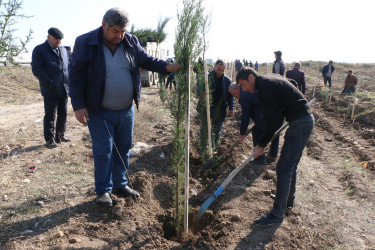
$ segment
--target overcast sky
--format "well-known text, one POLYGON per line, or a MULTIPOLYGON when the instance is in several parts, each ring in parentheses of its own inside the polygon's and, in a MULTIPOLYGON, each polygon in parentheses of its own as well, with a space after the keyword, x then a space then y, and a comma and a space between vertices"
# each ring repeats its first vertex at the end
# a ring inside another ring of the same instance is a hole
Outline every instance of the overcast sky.
MULTIPOLYGON (((209 42, 209 48, 206 58, 231 60, 245 58, 249 60, 263 62, 270 62, 274 60, 274 51, 279 50, 283 52, 283 59, 287 62, 311 60, 318 61, 325 61, 332 60, 338 62, 361 63, 375 63, 375 57, 374 46, 375 42, 374 27, 375 20, 374 16, 375 0, 312 0, 308 1, 286 0, 232 0, 228 1, 220 0, 204 0, 207 13, 211 13, 211 27, 208 34, 209 42)), ((24 37, 29 29, 34 30, 33 39, 27 48, 30 53, 24 54, 24 60, 30 61, 32 51, 35 46, 45 41, 49 27, 57 27, 64 33, 65 37, 62 41, 63 45, 73 45, 76 37, 100 26, 103 15, 109 9, 113 7, 121 7, 130 14, 130 25, 134 24, 138 28, 156 28, 159 17, 172 17, 166 28, 168 34, 167 42, 162 46, 173 54, 174 33, 177 23, 177 7, 182 8, 181 0, 65 0, 61 1, 39 0, 23 0, 23 13, 34 17, 22 20, 14 27, 18 29, 16 34, 20 38, 24 37)))

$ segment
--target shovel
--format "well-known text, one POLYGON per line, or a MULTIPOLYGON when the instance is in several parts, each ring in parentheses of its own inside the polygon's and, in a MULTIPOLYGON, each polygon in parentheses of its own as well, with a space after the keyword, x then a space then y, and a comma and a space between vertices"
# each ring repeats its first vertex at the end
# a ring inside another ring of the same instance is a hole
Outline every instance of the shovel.
MULTIPOLYGON (((204 213, 208 208, 216 199, 222 192, 225 188, 232 180, 238 173, 241 170, 251 161, 254 159, 254 153, 252 153, 244 162, 231 172, 231 173, 225 180, 222 184, 215 192, 215 193, 210 196, 202 205, 198 213, 198 215, 197 219, 199 219, 204 213)), ((280 129, 276 131, 271 141, 277 137, 283 129, 284 130, 288 125, 288 123, 285 123, 280 129)))
MULTIPOLYGON (((208 170, 216 167, 222 159, 236 147, 239 143, 239 142, 237 139, 222 155, 215 160, 214 157, 210 158, 203 167, 204 170, 208 170)), ((254 125, 246 132, 245 137, 252 131, 255 125, 254 125)))
MULTIPOLYGON (((252 153, 244 162, 231 172, 231 173, 225 180, 222 184, 215 192, 215 193, 210 196, 202 205, 198 213, 197 219, 199 219, 204 213, 208 208, 217 198, 224 190, 225 188, 232 180, 238 173, 241 170, 251 161, 254 159, 254 153, 252 153)), ((289 122, 287 122, 282 126, 275 132, 273 137, 271 141, 275 139, 289 124, 289 122)), ((314 97, 308 104, 309 106, 315 102, 316 100, 314 97)))

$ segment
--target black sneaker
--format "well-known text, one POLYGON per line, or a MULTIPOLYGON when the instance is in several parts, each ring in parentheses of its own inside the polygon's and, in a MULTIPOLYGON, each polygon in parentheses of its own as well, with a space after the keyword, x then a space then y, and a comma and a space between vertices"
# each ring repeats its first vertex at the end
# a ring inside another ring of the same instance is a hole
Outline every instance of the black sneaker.
POLYGON ((254 220, 255 224, 262 226, 268 226, 272 225, 281 224, 283 222, 283 218, 280 218, 275 216, 270 213, 267 214, 259 218, 254 220))
POLYGON ((96 197, 96 202, 98 205, 107 206, 109 207, 112 206, 112 200, 109 193, 104 193, 100 194, 97 194, 96 197))
POLYGON ((136 191, 127 186, 123 187, 125 188, 121 188, 113 189, 112 192, 114 194, 123 197, 129 197, 136 198, 140 198, 140 194, 136 191))
POLYGON ((50 149, 58 147, 58 146, 55 141, 56 140, 52 139, 48 141, 46 145, 46 147, 50 149))

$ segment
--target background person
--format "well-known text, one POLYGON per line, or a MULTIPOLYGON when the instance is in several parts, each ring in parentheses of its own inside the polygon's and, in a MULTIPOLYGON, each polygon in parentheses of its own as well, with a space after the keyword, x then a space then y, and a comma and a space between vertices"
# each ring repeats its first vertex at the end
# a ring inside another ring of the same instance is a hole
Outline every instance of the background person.
POLYGON ((40 88, 44 103, 44 109, 45 113, 43 123, 44 138, 46 142, 46 147, 51 148, 57 147, 57 143, 70 141, 71 140, 65 137, 67 113, 67 96, 69 92, 69 78, 68 74, 69 66, 69 59, 66 49, 61 44, 64 34, 58 29, 53 27, 48 30, 47 40, 42 44, 35 47, 32 53, 32 60, 31 65, 33 74, 39 79, 40 88), (55 133, 55 120, 56 114, 57 112, 56 129, 55 133))
POLYGON ((254 67, 254 68, 258 73, 259 67, 258 60, 257 62, 256 60, 254 67))
POLYGON ((282 57, 282 52, 280 51, 276 51, 274 52, 275 56, 275 59, 272 70, 272 73, 279 74, 282 76, 284 76, 286 67, 284 62, 281 57, 282 57))
MULTIPOLYGON (((212 100, 210 108, 210 113, 213 141, 212 139, 213 150, 216 151, 218 149, 223 128, 225 120, 227 116, 227 107, 228 109, 228 116, 231 117, 234 115, 234 100, 233 96, 229 92, 229 87, 231 83, 231 79, 224 74, 225 68, 225 63, 221 60, 217 60, 214 66, 214 70, 210 72, 208 76, 210 87, 211 92, 212 100)), ((204 132, 208 128, 201 125, 200 132, 202 150, 206 148, 207 144, 204 134, 209 134, 204 132)), ((198 107, 202 106, 202 102, 205 103, 204 97, 208 94, 205 91, 201 92, 200 89, 199 82, 197 82, 197 93, 200 98, 198 105, 198 107)), ((200 114, 201 119, 205 119, 206 115, 204 114, 200 114)))
POLYGON ((356 91, 356 87, 358 80, 356 76, 352 74, 352 70, 348 70, 347 75, 347 77, 345 79, 345 83, 344 88, 341 94, 343 95, 353 93, 356 91))
POLYGON ((140 99, 141 85, 139 67, 162 74, 180 69, 180 65, 176 63, 171 64, 153 57, 146 53, 135 36, 125 32, 129 21, 128 14, 119 8, 112 8, 105 13, 102 22, 102 26, 78 37, 75 42, 70 73, 71 81, 70 85, 71 91, 70 96, 77 120, 85 126, 88 125, 92 141, 94 161, 96 202, 100 205, 112 206, 111 192, 122 197, 140 197, 139 193, 128 186, 129 181, 126 176, 129 165, 129 152, 132 142, 134 119, 134 113, 133 100, 138 108, 140 99))
POLYGON ((323 67, 322 71, 322 75, 324 79, 324 85, 327 86, 327 81, 329 84, 329 88, 331 88, 332 84, 332 75, 335 69, 334 65, 333 67, 333 62, 331 59, 328 64, 323 67))
POLYGON ((286 78, 292 79, 296 81, 297 83, 298 88, 304 95, 305 93, 306 86, 305 79, 305 74, 304 72, 300 70, 301 64, 298 62, 296 62, 293 69, 286 72, 286 78))

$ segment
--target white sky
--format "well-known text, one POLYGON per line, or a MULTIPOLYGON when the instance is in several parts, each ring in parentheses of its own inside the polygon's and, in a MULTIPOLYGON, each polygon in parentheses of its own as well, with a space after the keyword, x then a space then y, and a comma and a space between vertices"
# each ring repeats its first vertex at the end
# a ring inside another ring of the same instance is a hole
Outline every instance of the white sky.
MULTIPOLYGON (((325 61, 332 60, 338 62, 361 63, 375 63, 374 47, 375 43, 374 24, 375 1, 371 0, 274 0, 205 0, 206 12, 211 14, 211 27, 208 34, 209 42, 209 48, 206 58, 232 60, 245 58, 254 62, 270 62, 274 60, 274 50, 281 50, 283 54, 283 59, 287 62, 311 60, 316 61, 325 61)), ((18 29, 17 36, 23 38, 30 28, 34 31, 33 39, 27 48, 29 52, 23 56, 25 61, 30 61, 32 51, 35 46, 45 41, 49 27, 57 27, 64 33, 65 37, 62 41, 62 45, 73 45, 76 37, 100 26, 103 15, 109 9, 113 7, 121 7, 129 13, 130 19, 130 28, 133 23, 138 28, 156 28, 159 17, 172 17, 166 28, 168 36, 164 47, 173 53, 174 33, 177 23, 177 4, 182 8, 181 0, 66 0, 62 1, 40 0, 23 0, 23 13, 34 16, 20 21, 14 28, 18 29)))

